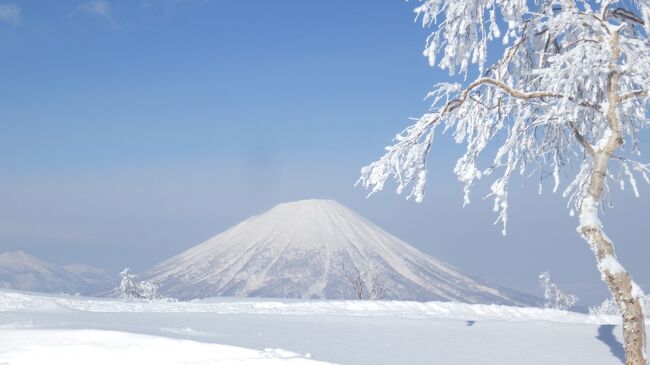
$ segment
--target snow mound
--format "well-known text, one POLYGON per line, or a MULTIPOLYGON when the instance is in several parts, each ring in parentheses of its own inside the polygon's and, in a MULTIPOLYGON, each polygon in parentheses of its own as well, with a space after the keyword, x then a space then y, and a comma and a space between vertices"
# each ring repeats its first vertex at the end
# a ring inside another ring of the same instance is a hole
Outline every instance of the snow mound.
POLYGON ((125 332, 93 330, 51 330, 11 329, 0 332, 0 364, 19 365, 47 364, 56 359, 56 363, 70 365, 113 365, 117 364, 128 365, 154 364, 159 365, 250 364, 271 365, 275 364, 292 365, 307 365, 326 364, 289 351, 278 349, 268 349, 261 351, 232 346, 205 343, 154 336, 134 334, 125 332))
POLYGON ((357 299, 355 292, 344 272, 359 274, 364 283, 364 293, 369 293, 375 283, 383 289, 382 299, 429 301, 454 301, 472 303, 492 303, 513 305, 532 304, 536 300, 520 293, 487 285, 464 274, 452 266, 427 255, 388 233, 351 210, 333 200, 306 200, 281 204, 260 215, 252 217, 224 232, 158 265, 143 275, 143 279, 160 283, 163 295, 183 299, 201 298, 214 296, 299 298, 306 299, 357 299))

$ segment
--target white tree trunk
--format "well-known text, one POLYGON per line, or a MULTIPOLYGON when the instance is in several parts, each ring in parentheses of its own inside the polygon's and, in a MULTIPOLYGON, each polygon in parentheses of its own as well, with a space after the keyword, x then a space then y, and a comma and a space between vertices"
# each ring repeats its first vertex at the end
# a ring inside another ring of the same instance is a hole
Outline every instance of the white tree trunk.
POLYGON ((590 245, 596 256, 598 267, 614 298, 622 314, 623 324, 624 345, 627 365, 646 365, 646 339, 643 308, 641 302, 642 292, 624 268, 618 263, 612 241, 608 238, 598 217, 598 205, 602 198, 609 162, 615 151, 623 145, 623 141, 620 123, 617 113, 621 100, 618 88, 619 73, 617 63, 620 56, 618 33, 614 33, 609 41, 612 52, 612 60, 608 82, 608 107, 606 116, 611 133, 603 137, 603 143, 599 143, 599 149, 594 151, 594 163, 586 196, 581 203, 580 232, 590 245))
MULTIPOLYGON (((646 359, 645 352, 646 344, 644 316, 640 295, 640 291, 629 274, 615 259, 614 247, 599 225, 581 225, 581 233, 588 242, 595 253, 599 269, 613 296, 622 314, 623 324, 624 345, 627 365, 646 365, 646 359)), ((597 206, 589 195, 583 203, 583 209, 591 209, 598 210, 597 206)))

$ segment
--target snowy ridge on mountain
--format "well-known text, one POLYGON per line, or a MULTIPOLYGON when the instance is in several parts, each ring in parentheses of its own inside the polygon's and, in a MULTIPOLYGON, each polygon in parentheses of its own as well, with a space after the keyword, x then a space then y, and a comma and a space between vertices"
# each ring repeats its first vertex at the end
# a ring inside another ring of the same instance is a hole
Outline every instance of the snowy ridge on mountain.
POLYGON ((388 233, 346 207, 332 200, 306 200, 281 204, 261 215, 254 216, 218 235, 182 253, 163 262, 144 274, 143 278, 161 284, 161 293, 181 299, 188 299, 215 296, 232 296, 333 299, 356 299, 357 295, 346 273, 360 273, 365 294, 369 292, 374 283, 381 287, 384 299, 428 301, 432 300, 518 305, 534 303, 534 299, 526 295, 484 284, 462 273, 455 268, 423 253, 388 233))
POLYGON ((9 251, 0 254, 0 288, 53 293, 71 293, 92 294, 109 288, 113 284, 117 277, 104 270, 85 265, 76 264, 60 266, 46 262, 22 251, 9 251))

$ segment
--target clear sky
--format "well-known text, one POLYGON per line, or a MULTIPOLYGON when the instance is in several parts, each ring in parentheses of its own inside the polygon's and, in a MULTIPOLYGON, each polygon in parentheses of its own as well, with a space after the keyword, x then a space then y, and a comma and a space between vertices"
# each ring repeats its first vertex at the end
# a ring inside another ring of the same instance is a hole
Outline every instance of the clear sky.
MULTIPOLYGON (((72 1, 13 0, 0 3, 0 251, 21 249, 55 263, 81 262, 117 270, 129 266, 140 271, 280 202, 309 198, 334 198, 425 252, 446 261, 479 278, 529 292, 538 292, 536 274, 548 270, 561 285, 592 301, 605 297, 591 252, 575 231, 576 220, 569 216, 563 198, 549 192, 539 197, 534 179, 526 186, 513 184, 509 235, 502 238, 489 202, 481 200, 488 186, 478 184, 471 207, 462 208, 462 188, 451 172, 461 149, 446 136, 439 137, 430 159, 430 179, 426 201, 418 205, 388 190, 367 200, 365 191, 353 187, 361 166, 380 156, 394 135, 428 107, 423 98, 432 85, 446 75, 429 67, 421 53, 428 30, 413 22, 413 1, 332 1, 142 0, 72 1)), ((643 184, 639 200, 627 192, 615 194, 617 205, 604 217, 611 237, 617 242, 621 261, 648 290, 650 282, 646 226, 650 189, 643 184)))

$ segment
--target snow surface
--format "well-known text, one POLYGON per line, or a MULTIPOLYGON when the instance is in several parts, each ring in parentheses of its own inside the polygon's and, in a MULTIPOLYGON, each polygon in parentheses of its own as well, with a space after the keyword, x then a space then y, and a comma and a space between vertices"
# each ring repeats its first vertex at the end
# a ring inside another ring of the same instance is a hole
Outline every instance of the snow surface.
POLYGON ((231 298, 214 298, 189 302, 162 303, 122 302, 116 300, 39 294, 0 290, 0 363, 12 365, 42 363, 57 364, 246 364, 312 364, 317 360, 331 363, 364 365, 425 364, 520 364, 524 358, 527 364, 544 365, 587 363, 597 365, 622 364, 622 340, 618 316, 596 316, 553 310, 477 304, 401 302, 270 300, 231 298))
POLYGON ((160 264, 143 275, 141 278, 161 284, 161 294, 181 299, 188 299, 215 296, 232 296, 298 298, 357 299, 354 292, 337 264, 340 260, 349 268, 359 268, 370 287, 371 278, 377 278, 387 292, 387 299, 430 301, 434 300, 521 305, 534 303, 536 299, 520 293, 487 285, 467 276, 452 266, 427 255, 388 233, 344 206, 332 200, 305 200, 291 203, 280 204, 264 214, 252 217, 230 229, 160 264))
POLYGON ((0 364, 20 365, 49 364, 83 365, 148 364, 163 365, 186 364, 266 364, 296 364, 313 365, 326 363, 309 360, 302 356, 288 351, 277 349, 269 349, 258 351, 237 347, 202 343, 194 341, 174 339, 112 331, 82 330, 48 330, 8 329, 0 332, 0 364))

